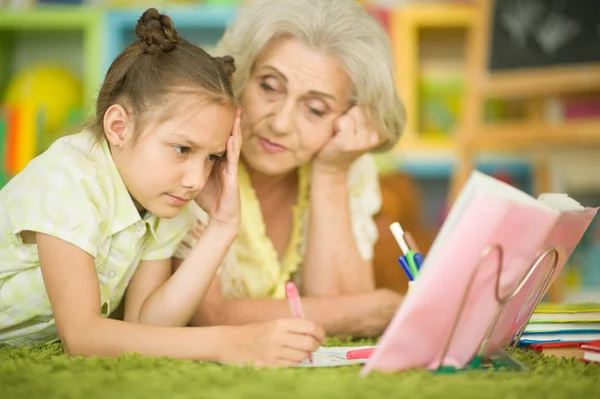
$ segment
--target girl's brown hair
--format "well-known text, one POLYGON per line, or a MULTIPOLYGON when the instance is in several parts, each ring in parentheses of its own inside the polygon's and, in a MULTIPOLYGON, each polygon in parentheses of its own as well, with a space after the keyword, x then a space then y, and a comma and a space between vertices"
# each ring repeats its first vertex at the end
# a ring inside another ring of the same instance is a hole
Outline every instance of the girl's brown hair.
POLYGON ((161 14, 154 8, 149 8, 140 17, 135 28, 135 34, 140 40, 131 44, 119 54, 110 66, 98 95, 95 119, 90 127, 99 143, 105 139, 103 121, 104 116, 109 107, 116 103, 123 105, 135 120, 138 127, 142 124, 142 117, 150 112, 156 116, 155 107, 165 103, 167 95, 178 93, 192 93, 201 95, 203 100, 213 103, 234 104, 234 99, 231 82, 235 67, 233 58, 229 56, 213 57, 201 48, 179 37, 172 21, 167 15, 161 14))

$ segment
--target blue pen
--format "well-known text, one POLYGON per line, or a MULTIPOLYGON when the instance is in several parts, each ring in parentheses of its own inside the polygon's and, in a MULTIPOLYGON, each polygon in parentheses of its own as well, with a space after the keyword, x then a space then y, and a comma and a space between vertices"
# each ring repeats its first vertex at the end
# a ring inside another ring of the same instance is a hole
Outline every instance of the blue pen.
POLYGON ((410 281, 414 281, 414 278, 412 274, 408 263, 405 257, 403 256, 402 256, 398 258, 398 261, 404 270, 408 277, 410 281))
POLYGON ((416 264, 418 270, 420 271, 422 263, 423 263, 424 259, 423 255, 417 252, 417 253, 414 254, 414 257, 413 257, 416 264))

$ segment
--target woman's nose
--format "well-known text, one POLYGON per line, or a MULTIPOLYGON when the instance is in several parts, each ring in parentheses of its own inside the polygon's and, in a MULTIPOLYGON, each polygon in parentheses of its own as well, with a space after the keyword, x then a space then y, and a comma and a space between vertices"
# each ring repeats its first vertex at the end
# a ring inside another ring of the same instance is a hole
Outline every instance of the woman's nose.
POLYGON ((273 132, 278 135, 285 135, 291 133, 291 128, 293 124, 293 120, 295 112, 295 107, 293 101, 286 101, 281 103, 280 107, 276 110, 271 120, 271 128, 273 132))

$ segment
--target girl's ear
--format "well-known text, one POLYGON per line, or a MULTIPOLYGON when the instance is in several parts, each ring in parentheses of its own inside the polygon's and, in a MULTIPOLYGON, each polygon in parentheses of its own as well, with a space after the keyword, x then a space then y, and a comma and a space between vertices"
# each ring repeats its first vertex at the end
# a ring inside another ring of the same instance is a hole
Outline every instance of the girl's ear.
POLYGON ((129 121, 129 116, 124 107, 119 104, 113 104, 106 110, 104 117, 104 133, 110 145, 117 147, 122 147, 127 139, 127 125, 129 121))

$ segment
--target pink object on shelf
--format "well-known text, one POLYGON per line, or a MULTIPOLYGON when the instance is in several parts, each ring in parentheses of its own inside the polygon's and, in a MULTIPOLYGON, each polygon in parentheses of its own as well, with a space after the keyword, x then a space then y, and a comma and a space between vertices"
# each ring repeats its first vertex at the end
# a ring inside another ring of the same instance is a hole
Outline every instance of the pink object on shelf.
POLYGON ((575 119, 596 118, 600 118, 600 98, 594 98, 592 99, 572 99, 564 100, 563 104, 564 114, 565 119, 575 119))

